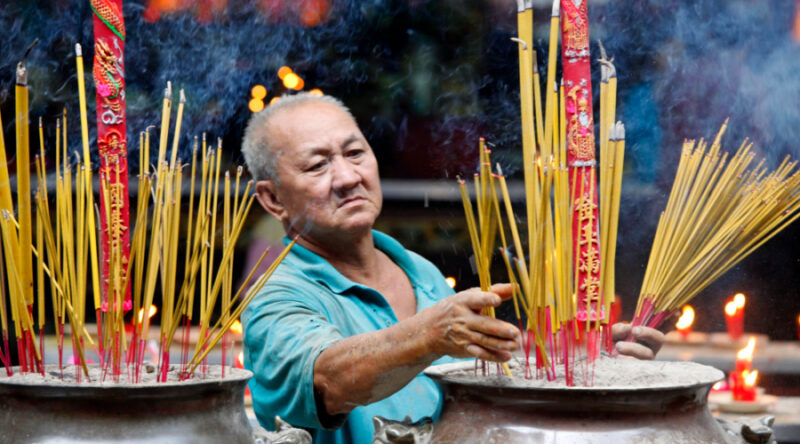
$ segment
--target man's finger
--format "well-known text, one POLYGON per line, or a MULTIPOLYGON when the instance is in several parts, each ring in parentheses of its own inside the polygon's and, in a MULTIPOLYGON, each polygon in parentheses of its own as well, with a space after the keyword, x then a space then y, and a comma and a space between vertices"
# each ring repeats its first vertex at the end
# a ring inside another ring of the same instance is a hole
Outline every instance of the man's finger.
POLYGON ((503 321, 481 316, 483 317, 478 317, 475 323, 468 325, 472 330, 483 334, 517 342, 521 336, 518 328, 511 324, 503 321))
POLYGON ((616 342, 615 347, 619 354, 636 358, 642 360, 654 360, 655 354, 651 349, 644 345, 632 342, 620 341, 621 342, 616 342))
POLYGON ((655 329, 641 326, 637 326, 632 329, 633 334, 633 338, 635 341, 643 344, 650 348, 655 355, 659 351, 665 340, 665 335, 661 332, 655 329))
POLYGON ((486 307, 497 307, 502 301, 500 296, 491 292, 484 292, 477 290, 475 291, 468 291, 464 293, 462 302, 469 308, 472 310, 479 310, 486 307))
POLYGON ((490 287, 489 291, 496 294, 501 297, 502 300, 506 300, 512 297, 513 291, 514 286, 509 283, 497 283, 499 284, 494 284, 490 287))
POLYGON ((478 345, 474 344, 471 344, 466 347, 467 352, 471 355, 477 358, 485 361, 500 362, 505 362, 511 359, 512 356, 510 352, 506 351, 497 351, 489 350, 478 345))
POLYGON ((477 345, 481 346, 481 347, 495 351, 513 351, 519 349, 519 344, 513 340, 508 340, 488 335, 473 331, 468 336, 470 342, 477 345))
POLYGON ((622 323, 617 323, 612 326, 612 337, 614 341, 622 341, 627 340, 631 333, 631 328, 632 328, 630 324, 622 323))

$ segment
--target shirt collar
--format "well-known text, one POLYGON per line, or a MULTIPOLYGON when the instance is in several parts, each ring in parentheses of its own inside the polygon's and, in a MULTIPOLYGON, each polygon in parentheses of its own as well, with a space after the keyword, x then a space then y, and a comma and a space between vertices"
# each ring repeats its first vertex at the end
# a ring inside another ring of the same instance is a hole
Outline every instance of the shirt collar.
MULTIPOLYGON (((347 278, 338 271, 326 260, 317 254, 300 245, 295 244, 287 258, 289 266, 294 263, 303 269, 307 277, 314 280, 327 287, 334 293, 342 294, 356 287, 366 287, 347 278)), ((420 288, 431 293, 434 289, 433 283, 423 279, 421 274, 411 254, 396 240, 390 236, 374 229, 372 233, 375 247, 383 252, 393 261, 404 270, 414 288, 420 288)), ((285 236, 282 240, 286 246, 291 240, 285 236)))

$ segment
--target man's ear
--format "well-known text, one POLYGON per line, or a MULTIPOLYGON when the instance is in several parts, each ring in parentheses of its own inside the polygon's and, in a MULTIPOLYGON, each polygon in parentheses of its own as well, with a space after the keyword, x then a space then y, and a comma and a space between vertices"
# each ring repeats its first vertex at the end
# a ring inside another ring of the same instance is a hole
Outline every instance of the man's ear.
POLYGON ((269 179, 256 182, 255 190, 256 192, 256 198, 264 209, 281 222, 283 223, 288 216, 285 207, 277 196, 275 183, 272 180, 269 179))

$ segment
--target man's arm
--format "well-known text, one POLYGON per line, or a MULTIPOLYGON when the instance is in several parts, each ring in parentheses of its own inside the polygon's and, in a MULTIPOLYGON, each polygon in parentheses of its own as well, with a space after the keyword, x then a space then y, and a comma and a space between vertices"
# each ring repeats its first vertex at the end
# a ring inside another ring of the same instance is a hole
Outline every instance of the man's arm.
POLYGON ((519 347, 520 334, 517 328, 508 323, 478 314, 483 307, 495 307, 511 296, 511 286, 507 284, 493 286, 490 293, 472 289, 451 296, 405 320, 385 329, 345 338, 330 346, 319 355, 314 366, 314 384, 316 393, 323 398, 317 401, 331 415, 343 414, 360 405, 366 405, 388 397, 405 386, 426 367, 443 355, 462 357, 474 356, 484 360, 503 362, 511 358, 511 352, 519 347))

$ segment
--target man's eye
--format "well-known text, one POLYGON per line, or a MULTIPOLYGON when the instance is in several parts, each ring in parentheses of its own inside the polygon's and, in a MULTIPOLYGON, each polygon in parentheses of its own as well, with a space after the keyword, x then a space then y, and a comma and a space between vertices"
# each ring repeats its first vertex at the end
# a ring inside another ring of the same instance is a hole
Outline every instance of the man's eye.
POLYGON ((307 171, 318 171, 322 169, 325 166, 326 162, 327 161, 321 161, 314 164, 307 168, 307 171))
POLYGON ((358 157, 364 154, 365 150, 358 148, 360 149, 353 149, 348 151, 347 153, 348 157, 358 157))

